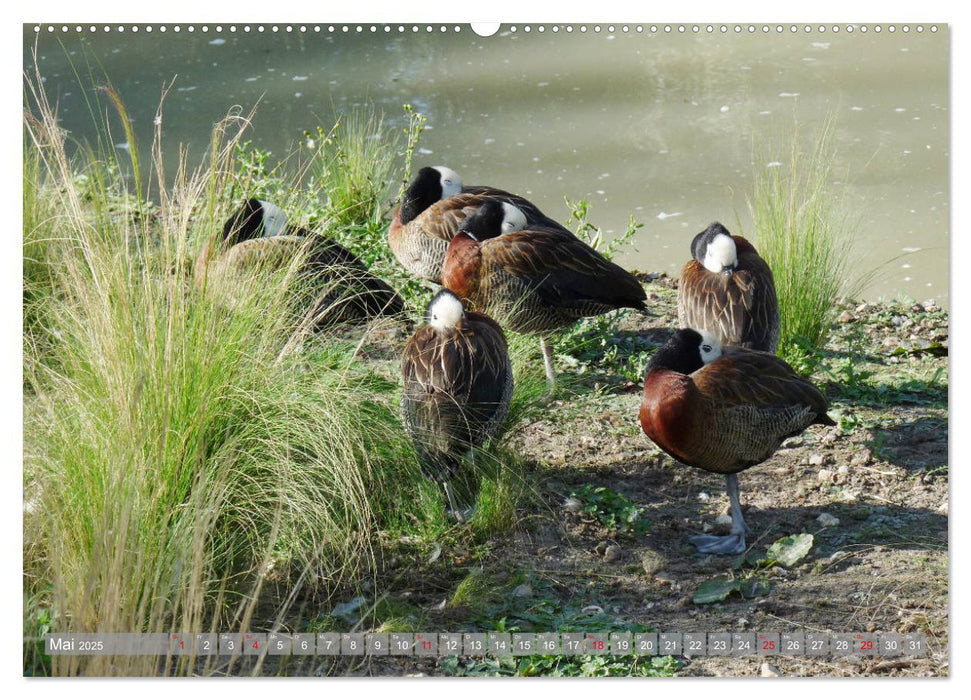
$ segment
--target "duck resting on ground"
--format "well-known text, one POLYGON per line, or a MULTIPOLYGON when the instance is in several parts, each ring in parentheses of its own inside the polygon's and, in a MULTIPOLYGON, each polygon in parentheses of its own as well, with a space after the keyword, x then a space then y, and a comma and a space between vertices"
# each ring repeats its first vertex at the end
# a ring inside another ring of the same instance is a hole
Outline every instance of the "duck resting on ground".
POLYGON ((444 166, 422 167, 408 187, 389 229, 389 246, 399 261, 411 274, 440 284, 444 259, 449 242, 457 231, 461 222, 485 202, 494 200, 514 204, 524 215, 528 224, 562 229, 560 224, 545 215, 527 199, 503 190, 486 186, 464 186, 458 173, 444 166))
POLYGON ((746 527, 742 516, 737 473, 768 460, 785 439, 799 434, 812 425, 836 425, 827 414, 828 403, 822 393, 808 380, 798 375, 785 361, 770 353, 722 346, 711 333, 682 328, 659 350, 648 364, 639 416, 642 430, 664 451, 682 463, 710 472, 726 475, 727 489, 731 505, 732 528, 730 534, 723 537, 701 535, 690 538, 700 552, 720 554, 744 552, 746 527))
POLYGON ((308 318, 314 327, 349 321, 365 321, 380 315, 390 316, 402 313, 404 306, 403 301, 391 287, 369 271, 361 260, 337 242, 301 227, 290 225, 286 212, 274 204, 250 197, 225 221, 220 239, 207 241, 196 260, 194 278, 197 289, 209 289, 216 297, 231 304, 234 284, 249 284, 255 271, 265 264, 277 269, 290 263, 298 256, 305 255, 299 275, 310 281, 308 318))
POLYGON ((555 381, 552 352, 547 337, 549 332, 566 327, 582 318, 604 314, 617 309, 628 308, 645 311, 646 292, 632 275, 562 228, 529 225, 522 211, 512 204, 493 200, 485 203, 463 221, 458 232, 449 245, 443 270, 443 285, 457 294, 469 307, 490 315, 505 329, 518 332, 539 334, 548 383, 552 387, 555 381))
POLYGON ((778 343, 780 327, 779 307, 772 272, 751 243, 741 236, 733 236, 719 223, 715 222, 693 239, 691 246, 693 259, 685 264, 680 277, 678 291, 678 313, 680 326, 711 332, 723 346, 734 346, 775 353, 778 343))
POLYGON ((450 485, 463 455, 498 433, 507 414, 513 390, 513 374, 505 336, 498 324, 486 315, 465 310, 459 298, 447 290, 442 290, 430 302, 426 311, 426 324, 416 331, 406 345, 402 360, 404 385, 402 408, 406 427, 418 451, 422 470, 426 477, 443 485, 453 515, 462 522, 468 517, 468 512, 461 509, 450 485))

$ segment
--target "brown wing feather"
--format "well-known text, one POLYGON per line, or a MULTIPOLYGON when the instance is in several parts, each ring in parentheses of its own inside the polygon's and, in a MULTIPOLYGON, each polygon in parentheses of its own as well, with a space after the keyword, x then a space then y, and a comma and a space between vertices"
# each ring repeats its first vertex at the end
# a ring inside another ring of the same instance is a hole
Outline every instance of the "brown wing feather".
POLYGON ((481 247, 484 265, 490 268, 500 268, 504 274, 530 280, 537 292, 548 303, 560 306, 579 306, 593 302, 615 308, 630 307, 642 309, 646 294, 638 281, 629 273, 568 232, 549 228, 531 228, 521 231, 508 233, 484 242, 481 247))
POLYGON ((691 376, 697 389, 705 399, 720 407, 747 405, 762 407, 785 406, 807 406, 812 408, 822 422, 826 422, 827 401, 811 381, 800 376, 783 360, 769 353, 732 348, 726 348, 722 357, 695 372, 691 376))

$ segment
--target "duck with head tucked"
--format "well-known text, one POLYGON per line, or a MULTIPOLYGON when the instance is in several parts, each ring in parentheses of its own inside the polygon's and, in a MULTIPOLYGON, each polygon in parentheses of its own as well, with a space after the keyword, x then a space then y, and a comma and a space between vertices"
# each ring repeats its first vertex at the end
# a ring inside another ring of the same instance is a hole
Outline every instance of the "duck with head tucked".
POLYGON ((511 203, 492 200, 485 203, 465 219, 448 247, 443 273, 443 285, 454 292, 470 307, 487 314, 509 331, 539 334, 548 383, 552 387, 555 382, 552 351, 546 336, 552 331, 567 327, 582 318, 604 314, 622 307, 645 311, 646 292, 636 278, 563 228, 529 224, 525 214, 511 203))
POLYGON ((503 190, 486 186, 464 186, 458 173, 446 166, 422 167, 409 185, 389 229, 389 246, 399 261, 411 274, 441 284, 442 267, 449 242, 454 236, 462 222, 482 204, 489 201, 507 202, 516 206, 525 215, 527 223, 562 229, 560 224, 545 215, 527 199, 503 190))
POLYGON ((808 380, 798 375, 785 361, 770 353, 738 348, 722 347, 718 339, 706 331, 681 329, 655 355, 648 364, 639 416, 642 429, 661 449, 682 463, 710 472, 725 475, 733 525, 730 534, 724 537, 701 535, 690 538, 700 552, 720 554, 741 553, 746 549, 746 527, 742 515, 737 474, 769 459, 785 439, 800 434, 812 425, 836 425, 827 414, 828 405, 825 396, 808 380))

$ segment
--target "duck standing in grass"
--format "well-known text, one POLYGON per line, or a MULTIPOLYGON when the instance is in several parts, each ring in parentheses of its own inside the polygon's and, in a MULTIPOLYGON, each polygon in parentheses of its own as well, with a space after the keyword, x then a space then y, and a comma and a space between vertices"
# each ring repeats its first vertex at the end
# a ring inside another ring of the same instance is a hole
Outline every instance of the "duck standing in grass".
POLYGON ((524 215, 527 223, 562 229, 560 224, 546 216, 533 204, 524 198, 500 189, 486 186, 464 186, 458 173, 444 166, 422 167, 408 188, 389 228, 389 244, 397 259, 412 274, 440 285, 443 265, 448 245, 463 220, 475 212, 479 205, 491 200, 514 204, 524 215))
POLYGON ((569 326, 581 318, 600 315, 621 308, 645 309, 646 292, 636 278, 564 229, 527 224, 523 213, 513 204, 493 200, 482 204, 476 212, 466 218, 449 245, 443 271, 443 285, 454 292, 470 307, 487 314, 508 330, 539 334, 548 383, 552 387, 555 381, 552 351, 546 336, 549 332, 569 326))
POLYGON ((678 303, 679 322, 681 326, 710 332, 725 346, 735 346, 775 353, 778 345, 780 326, 779 308, 772 272, 751 243, 741 236, 733 236, 717 221, 693 238, 691 246, 693 259, 684 266, 679 280, 678 303))
POLYGON ((452 514, 462 522, 468 514, 460 508, 449 481, 459 468, 461 457, 498 433, 508 412, 513 390, 513 374, 505 336, 499 325, 486 315, 465 310, 459 298, 449 290, 442 290, 430 302, 426 311, 426 324, 416 331, 405 347, 402 364, 404 383, 402 406, 405 424, 419 454, 422 470, 426 477, 443 485, 452 514))
POLYGON ((282 267, 301 254, 305 256, 300 275, 313 281, 310 291, 313 297, 309 314, 316 326, 348 321, 368 320, 379 315, 395 315, 403 312, 404 302, 392 288, 366 268, 363 262, 347 249, 331 239, 289 224, 287 214, 279 206, 251 197, 243 203, 224 224, 221 239, 207 242, 196 261, 194 278, 198 289, 211 288, 216 294, 229 293, 232 282, 246 284, 250 282, 252 272, 264 265, 282 267))
POLYGON ((836 425, 826 412, 828 407, 825 397, 810 381, 800 376, 783 360, 769 353, 737 348, 723 348, 713 334, 682 328, 656 354, 648 364, 639 419, 644 432, 667 453, 684 464, 726 476, 732 519, 731 533, 723 537, 701 535, 690 538, 700 552, 720 554, 744 552, 746 528, 741 511, 737 473, 761 463, 771 457, 785 439, 799 434, 813 424, 836 425))

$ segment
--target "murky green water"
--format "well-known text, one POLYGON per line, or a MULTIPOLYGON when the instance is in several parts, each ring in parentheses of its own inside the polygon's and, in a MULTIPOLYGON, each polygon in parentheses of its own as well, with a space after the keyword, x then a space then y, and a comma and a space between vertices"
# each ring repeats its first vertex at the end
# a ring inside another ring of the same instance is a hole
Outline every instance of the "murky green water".
MULTIPOLYGON (((429 116, 419 164, 447 164, 460 172, 468 184, 492 184, 527 195, 552 217, 567 219, 564 197, 590 200, 592 220, 611 233, 622 233, 631 213, 642 223, 635 252, 620 260, 628 267, 677 273, 688 256, 690 238, 714 219, 743 232, 752 225, 746 202, 755 169, 784 166, 795 121, 808 137, 831 115, 836 117, 837 176, 844 183, 849 216, 860 223, 856 269, 879 269, 863 297, 906 296, 948 302, 948 30, 895 32, 775 32, 680 33, 592 30, 587 33, 503 27, 499 35, 482 39, 465 27, 458 33, 369 30, 329 33, 325 24, 320 32, 200 32, 157 32, 41 33, 37 60, 50 95, 57 97, 63 126, 81 137, 94 133, 86 99, 88 64, 110 76, 136 122, 138 137, 147 143, 163 85, 177 78, 164 106, 164 137, 170 146, 182 141, 201 156, 211 127, 232 105, 259 106, 251 137, 260 147, 282 154, 299 141, 303 130, 331 124, 335 110, 372 101, 391 119, 402 119, 401 105, 407 101, 429 116)), ((25 26, 24 65, 32 71, 35 33, 25 26)))

